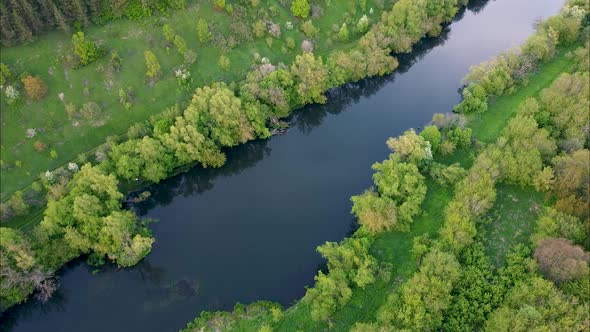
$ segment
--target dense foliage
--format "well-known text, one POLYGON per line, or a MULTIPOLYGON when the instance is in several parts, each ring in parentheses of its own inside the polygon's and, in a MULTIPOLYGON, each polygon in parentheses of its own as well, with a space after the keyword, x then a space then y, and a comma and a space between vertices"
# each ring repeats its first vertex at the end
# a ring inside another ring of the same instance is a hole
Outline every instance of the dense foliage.
POLYGON ((110 20, 122 17, 133 19, 150 16, 156 10, 165 13, 169 9, 179 9, 185 7, 185 0, 176 0, 120 1, 110 0, 106 1, 96 0, 21 0, 17 1, 3 0, 0 4, 0 33, 2 45, 13 45, 20 42, 30 41, 33 36, 54 28, 58 28, 68 31, 76 27, 86 26, 92 23, 103 23, 110 20))

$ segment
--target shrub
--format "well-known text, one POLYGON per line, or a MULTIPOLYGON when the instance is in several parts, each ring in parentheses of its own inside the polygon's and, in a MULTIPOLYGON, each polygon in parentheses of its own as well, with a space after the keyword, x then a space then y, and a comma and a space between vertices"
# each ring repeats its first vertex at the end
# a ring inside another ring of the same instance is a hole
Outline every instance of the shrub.
POLYGON ((295 42, 294 38, 290 37, 287 37, 286 41, 286 45, 288 49, 292 49, 291 50, 295 48, 295 42))
POLYGON ((184 38, 179 35, 176 35, 173 42, 180 54, 184 55, 187 51, 187 45, 184 39, 184 38))
POLYGON ((168 42, 173 43, 175 35, 175 32, 172 27, 169 26, 171 25, 165 24, 162 29, 165 38, 168 42))
POLYGON ((296 16, 303 18, 307 18, 309 14, 310 8, 310 6, 308 0, 294 0, 291 4, 291 12, 296 16))
POLYGON ((9 68, 3 63, 0 63, 0 86, 3 86, 10 82, 13 78, 13 75, 9 68))
POLYGON ((121 58, 117 51, 112 51, 111 54, 111 58, 109 62, 109 64, 112 70, 116 72, 119 72, 121 68, 121 58))
POLYGON ((221 55, 218 60, 218 64, 224 71, 228 71, 230 67, 231 64, 229 59, 227 56, 223 55, 221 55))
POLYGON ((99 105, 95 102, 88 102, 84 104, 80 110, 80 112, 81 116, 87 120, 93 120, 97 118, 100 114, 101 113, 101 109, 99 105))
POLYGON ((20 96, 20 94, 18 90, 14 87, 10 85, 6 87, 4 93, 5 91, 6 103, 9 105, 11 105, 17 102, 20 96))
POLYGON ((345 24, 344 22, 338 33, 338 36, 339 40, 343 42, 348 41, 349 37, 349 33, 346 22, 345 24))
POLYGON ((36 151, 40 152, 44 151, 47 147, 47 145, 41 141, 38 140, 34 142, 33 146, 36 151))
POLYGON ((303 52, 312 53, 314 49, 314 47, 313 42, 307 39, 306 39, 302 42, 301 47, 301 48, 303 52))
POLYGON ((79 62, 82 66, 86 66, 96 60, 99 56, 99 50, 95 43, 87 39, 83 32, 80 31, 72 36, 72 41, 74 52, 78 58, 79 62))
POLYGON ((153 81, 157 79, 157 78, 160 74, 160 65, 154 53, 148 50, 147 49, 144 53, 147 68, 146 75, 149 79, 153 81))
POLYGON ((204 44, 209 42, 212 38, 212 34, 209 30, 209 26, 206 20, 205 20, 201 18, 198 22, 197 27, 198 37, 200 42, 204 44))
POLYGON ((215 0, 213 1, 216 8, 216 9, 220 10, 225 8, 226 5, 225 0, 215 0))
POLYGON ((263 20, 258 20, 252 24, 252 28, 255 36, 258 38, 259 38, 263 37, 266 31, 266 25, 263 20))
POLYGON ((363 15, 359 20, 357 24, 356 28, 358 32, 363 33, 367 31, 369 26, 369 21, 367 16, 365 15, 363 15))
POLYGON ((27 96, 33 100, 38 100, 42 98, 47 94, 48 88, 46 84, 40 78, 29 75, 23 78, 22 81, 27 96))
POLYGON ((311 19, 304 22, 301 27, 302 32, 308 37, 311 38, 315 37, 319 34, 320 30, 320 29, 315 27, 313 24, 312 20, 311 19))

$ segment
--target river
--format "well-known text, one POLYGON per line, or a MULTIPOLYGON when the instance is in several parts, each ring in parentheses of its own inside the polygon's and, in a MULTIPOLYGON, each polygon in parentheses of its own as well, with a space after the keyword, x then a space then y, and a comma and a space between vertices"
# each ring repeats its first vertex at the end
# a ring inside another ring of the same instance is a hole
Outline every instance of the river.
POLYGON ((32 300, 9 311, 2 317, 1 330, 66 332, 73 331, 177 331, 202 310, 228 310, 237 302, 247 303, 263 299, 290 305, 304 294, 304 285, 313 285, 313 277, 324 262, 314 249, 326 241, 339 241, 354 229, 354 220, 350 214, 350 196, 360 193, 372 184, 370 165, 387 157, 386 138, 400 134, 409 128, 419 128, 428 122, 434 113, 450 111, 459 100, 460 81, 469 67, 521 43, 532 33, 535 20, 557 13, 563 0, 498 0, 472 2, 440 36, 423 40, 412 53, 400 57, 400 68, 392 75, 369 79, 331 91, 327 105, 310 106, 296 112, 291 119, 292 125, 288 133, 265 141, 257 141, 229 150, 227 164, 219 169, 203 169, 198 167, 149 188, 153 195, 148 201, 134 207, 141 216, 159 220, 151 225, 156 241, 151 254, 137 266, 123 270, 109 265, 97 271, 80 260, 71 263, 63 269, 58 292, 48 303, 42 304, 32 300))

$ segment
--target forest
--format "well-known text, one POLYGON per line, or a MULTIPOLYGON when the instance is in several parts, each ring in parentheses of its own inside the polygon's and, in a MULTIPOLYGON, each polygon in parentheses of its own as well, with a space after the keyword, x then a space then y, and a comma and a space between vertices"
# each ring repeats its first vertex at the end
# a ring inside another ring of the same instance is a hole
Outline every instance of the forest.
MULTIPOLYGON (((2 113, 2 193, 0 235, 0 312, 34 297, 46 302, 58 286, 58 269, 81 256, 91 265, 134 266, 150 253, 154 242, 149 223, 124 207, 129 192, 166 179, 190 167, 219 168, 226 163, 228 149, 253 140, 269 138, 289 126, 285 119, 304 105, 327 103, 326 92, 348 83, 392 73, 399 65, 398 60, 425 36, 437 36, 467 2, 463 0, 331 1, 212 0, 208 1, 1 0, 0 30, 3 50, 0 81, 2 113), (127 29, 142 24, 124 35, 109 28, 127 29), (19 59, 25 51, 44 55, 19 59)), ((453 113, 436 114, 428 126, 387 140, 390 157, 373 165, 373 186, 351 198, 351 213, 359 224, 353 235, 339 242, 327 242, 316 249, 327 262, 301 300, 289 308, 267 301, 235 306, 233 312, 203 312, 184 330, 349 330, 353 331, 444 330, 526 331, 531 330, 579 331, 590 329, 590 237, 589 67, 590 9, 587 1, 567 0, 559 14, 536 24, 535 33, 522 45, 470 69, 453 113), (521 237, 510 237, 507 213, 524 214, 521 237), (391 252, 392 243, 411 234, 402 252, 391 252), (540 205, 512 204, 538 194, 540 205), (404 269, 392 263, 391 255, 400 256, 404 269), (416 231, 416 224, 426 224, 427 232, 416 231)))

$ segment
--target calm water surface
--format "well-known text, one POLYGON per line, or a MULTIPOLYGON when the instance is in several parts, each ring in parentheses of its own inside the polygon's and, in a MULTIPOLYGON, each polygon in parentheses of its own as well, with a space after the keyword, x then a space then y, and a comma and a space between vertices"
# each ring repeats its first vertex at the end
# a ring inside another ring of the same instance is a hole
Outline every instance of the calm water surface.
POLYGON ((59 290, 49 303, 42 304, 32 301, 16 308, 3 317, 2 331, 177 331, 202 310, 230 309, 237 301, 245 303, 266 298, 289 306, 304 294, 304 286, 313 284, 313 275, 324 262, 314 249, 325 241, 339 241, 353 229, 349 198, 371 185, 371 163, 387 158, 386 139, 410 128, 419 128, 429 121, 433 113, 450 111, 459 98, 460 81, 469 67, 521 42, 532 33, 534 20, 557 13, 563 0, 499 0, 490 2, 477 1, 438 37, 425 40, 417 46, 414 53, 400 57, 400 68, 392 75, 352 84, 331 93, 327 105, 307 107, 294 115, 288 134, 250 143, 228 151, 228 164, 221 169, 207 170, 197 168, 152 187, 153 199, 135 207, 140 215, 158 220, 152 227, 156 240, 152 253, 136 267, 124 269, 108 266, 93 276, 91 267, 80 261, 72 263, 64 269, 59 290))

